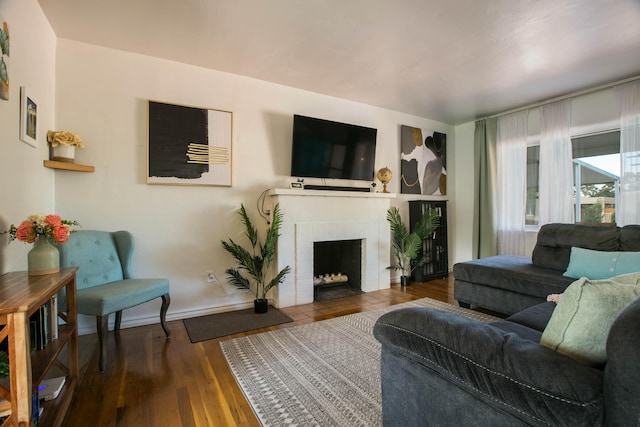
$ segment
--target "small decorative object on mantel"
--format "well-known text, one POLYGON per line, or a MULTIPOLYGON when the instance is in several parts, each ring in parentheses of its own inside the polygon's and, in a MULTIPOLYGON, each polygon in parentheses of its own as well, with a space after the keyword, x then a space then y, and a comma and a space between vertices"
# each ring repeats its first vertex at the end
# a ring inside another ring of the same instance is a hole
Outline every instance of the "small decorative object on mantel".
POLYGON ((304 179, 298 178, 296 182, 291 182, 290 185, 292 189, 304 189, 304 179))
POLYGON ((392 177, 392 173, 388 167, 385 167, 378 170, 377 175, 378 180, 383 184, 383 193, 389 193, 388 188, 387 190, 387 185, 390 181, 392 177))
POLYGON ((72 231, 71 226, 77 226, 80 224, 76 221, 64 220, 60 216, 53 214, 46 215, 40 214, 35 214, 27 217, 19 226, 11 225, 9 230, 1 233, 0 234, 9 234, 9 242, 17 239, 26 243, 35 243, 33 248, 28 252, 28 275, 42 275, 54 273, 60 271, 60 266, 59 251, 51 242, 58 244, 68 241, 69 235, 72 231))
POLYGON ((74 163, 75 159, 75 147, 84 148, 84 143, 77 135, 67 131, 49 131, 47 134, 47 140, 50 146, 50 160, 68 163, 74 163))
POLYGON ((255 294, 254 307, 255 313, 266 313, 268 309, 268 300, 266 295, 270 289, 279 286, 290 271, 290 265, 284 268, 269 280, 270 266, 276 254, 277 242, 282 221, 282 215, 278 203, 273 207, 271 223, 266 232, 264 244, 259 241, 258 232, 250 221, 243 204, 238 212, 245 228, 245 235, 251 244, 251 248, 247 249, 235 242, 230 238, 226 241, 222 241, 223 248, 234 257, 238 268, 230 268, 225 271, 232 284, 237 287, 251 290, 253 281, 255 284, 255 294), (243 276, 240 271, 244 271, 249 275, 250 279, 243 276))

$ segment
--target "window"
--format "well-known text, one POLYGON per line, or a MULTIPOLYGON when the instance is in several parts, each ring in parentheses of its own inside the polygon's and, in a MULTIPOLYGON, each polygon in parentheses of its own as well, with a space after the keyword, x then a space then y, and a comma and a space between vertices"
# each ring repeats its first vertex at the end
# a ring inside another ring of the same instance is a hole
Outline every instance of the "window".
POLYGON ((574 163, 574 195, 575 221, 586 223, 615 223, 615 209, 617 205, 620 170, 620 131, 616 131, 572 138, 572 147, 574 163))
POLYGON ((540 145, 531 145, 527 147, 527 168, 526 183, 527 187, 526 196, 525 225, 538 225, 539 205, 539 173, 540 145))
MULTIPOLYGON (((615 209, 617 204, 620 170, 620 131, 610 131, 602 133, 572 138, 572 155, 574 167, 574 197, 575 221, 586 223, 615 223, 615 209)), ((527 147, 527 177, 526 210, 525 225, 539 225, 539 144, 527 147)))

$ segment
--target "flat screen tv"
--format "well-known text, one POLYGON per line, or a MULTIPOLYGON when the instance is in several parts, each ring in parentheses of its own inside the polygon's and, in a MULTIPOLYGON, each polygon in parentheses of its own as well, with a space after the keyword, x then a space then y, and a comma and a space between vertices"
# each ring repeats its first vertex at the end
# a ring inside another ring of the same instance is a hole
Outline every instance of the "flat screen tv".
POLYGON ((377 129, 298 115, 294 115, 293 124, 291 175, 297 177, 329 178, 355 180, 373 181, 376 144, 377 129))

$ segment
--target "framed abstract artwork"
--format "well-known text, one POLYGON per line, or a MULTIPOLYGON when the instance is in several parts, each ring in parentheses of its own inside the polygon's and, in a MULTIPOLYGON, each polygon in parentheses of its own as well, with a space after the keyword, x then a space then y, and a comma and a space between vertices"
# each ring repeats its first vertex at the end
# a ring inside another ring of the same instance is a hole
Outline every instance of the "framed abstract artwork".
POLYGON ((153 101, 148 101, 148 131, 147 184, 225 186, 231 186, 232 137, 233 113, 227 111, 170 104, 153 101))
POLYGON ((430 130, 401 125, 401 194, 442 195, 446 195, 446 134, 430 130))
POLYGON ((20 140, 34 147, 38 147, 37 134, 37 105, 32 98, 27 95, 26 87, 22 86, 20 88, 20 140))

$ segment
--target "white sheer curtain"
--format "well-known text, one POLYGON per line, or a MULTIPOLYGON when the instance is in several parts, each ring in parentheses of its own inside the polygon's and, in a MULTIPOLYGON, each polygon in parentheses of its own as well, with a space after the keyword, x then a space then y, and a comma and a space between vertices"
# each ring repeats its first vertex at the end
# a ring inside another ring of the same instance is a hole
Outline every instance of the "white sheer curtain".
POLYGON ((615 87, 615 91, 620 111, 620 124, 621 128, 620 141, 621 172, 620 183, 619 200, 616 212, 616 223, 621 226, 631 224, 640 224, 640 103, 640 81, 635 81, 615 87))
POLYGON ((499 117, 497 135, 497 218, 498 254, 525 255, 525 228, 526 184, 527 154, 528 110, 499 117))
POLYGON ((541 106, 541 130, 540 153, 539 190, 539 226, 549 223, 574 223, 573 199, 574 193, 572 153, 570 132, 571 120, 571 100, 567 99, 541 106))

